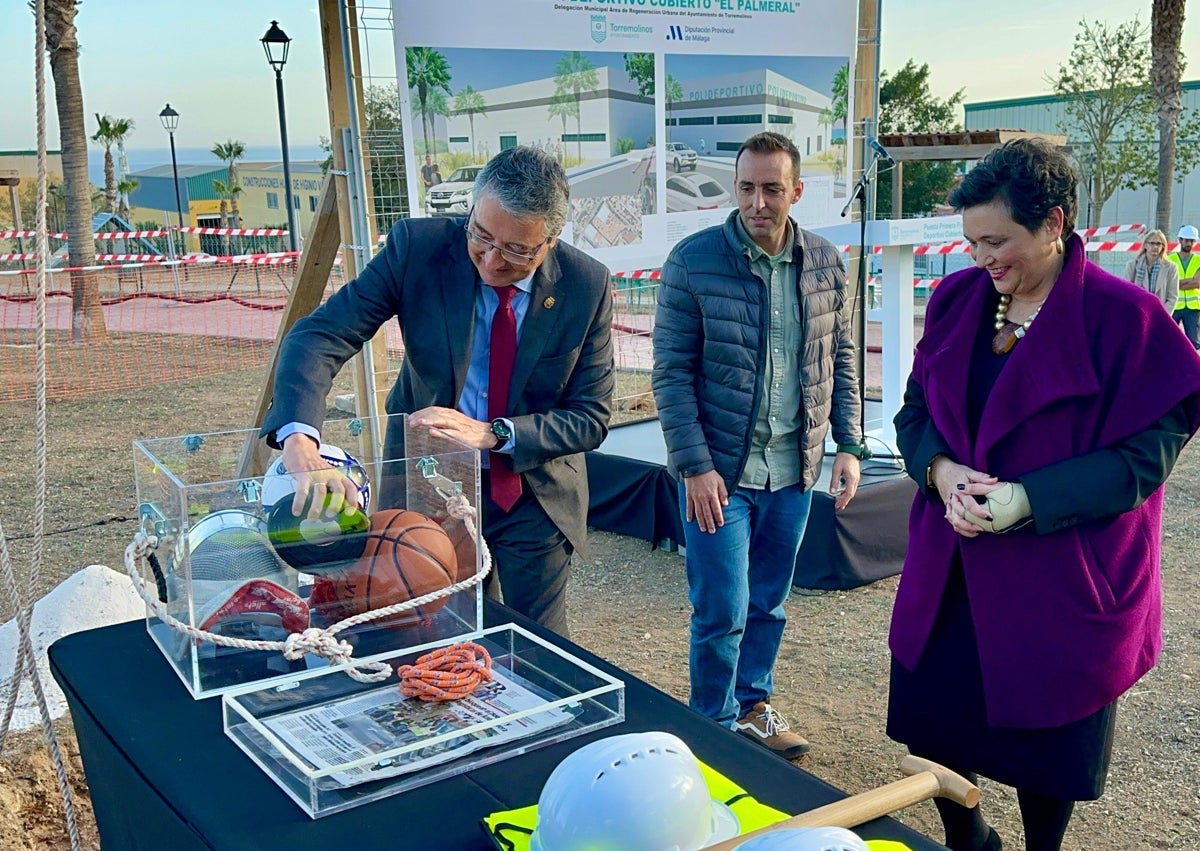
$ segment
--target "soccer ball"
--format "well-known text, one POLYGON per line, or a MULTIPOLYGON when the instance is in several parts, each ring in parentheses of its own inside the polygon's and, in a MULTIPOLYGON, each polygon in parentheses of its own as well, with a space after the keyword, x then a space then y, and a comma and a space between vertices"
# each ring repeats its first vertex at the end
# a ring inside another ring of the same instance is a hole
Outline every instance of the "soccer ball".
MULTIPOLYGON (((356 483, 358 490, 358 507, 365 511, 369 505, 370 495, 370 484, 365 468, 357 459, 339 447, 331 444, 321 443, 319 450, 321 458, 356 483)), ((269 513, 274 504, 282 499, 290 499, 295 492, 295 482, 285 467, 282 457, 272 463, 263 479, 263 484, 260 498, 263 510, 269 513)))

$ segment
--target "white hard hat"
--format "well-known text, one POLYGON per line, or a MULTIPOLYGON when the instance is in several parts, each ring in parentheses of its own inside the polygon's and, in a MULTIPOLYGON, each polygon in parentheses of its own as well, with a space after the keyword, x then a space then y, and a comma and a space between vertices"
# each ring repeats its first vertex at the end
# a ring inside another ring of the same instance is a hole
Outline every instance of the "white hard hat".
POLYGON ((1189 225, 1181 226, 1176 239, 1200 240, 1200 233, 1195 226, 1189 225))
POLYGON ((754 837, 736 846, 735 851, 868 851, 868 847, 862 839, 849 830, 838 827, 815 827, 805 828, 780 829, 754 837))
POLYGON ((635 849, 639 851, 694 851, 738 835, 738 819, 726 805, 711 798, 695 756, 679 737, 663 732, 646 732, 611 737, 588 744, 565 758, 549 776, 538 802, 538 822, 530 842, 530 851, 594 851, 598 849, 635 849))

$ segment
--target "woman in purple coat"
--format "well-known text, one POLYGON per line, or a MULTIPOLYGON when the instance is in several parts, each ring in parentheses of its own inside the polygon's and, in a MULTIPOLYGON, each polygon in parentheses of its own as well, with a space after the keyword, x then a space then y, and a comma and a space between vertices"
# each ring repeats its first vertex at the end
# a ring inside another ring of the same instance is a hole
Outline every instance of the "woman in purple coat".
MULTIPOLYGON (((911 508, 908 549, 889 634, 893 659, 887 733, 918 755, 1016 787, 1029 851, 1059 848, 1076 800, 1095 800, 1103 790, 1111 751, 1117 699, 1154 665, 1161 647, 1160 549, 1163 484, 1184 444, 1200 425, 1200 360, 1154 296, 1086 261, 1082 241, 1074 233, 1078 179, 1065 155, 1038 138, 1005 143, 972 169, 950 198, 961 213, 976 267, 945 277, 930 301, 903 407, 896 418, 898 446, 920 489, 911 508)), ((948 846, 955 851, 1002 848, 981 812, 938 800, 948 846)))

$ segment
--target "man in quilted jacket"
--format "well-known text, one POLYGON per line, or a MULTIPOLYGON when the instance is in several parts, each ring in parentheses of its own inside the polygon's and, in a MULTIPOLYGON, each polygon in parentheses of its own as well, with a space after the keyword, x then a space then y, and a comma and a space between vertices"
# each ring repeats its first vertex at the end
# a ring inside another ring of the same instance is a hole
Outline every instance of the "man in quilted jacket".
POLYGON ((839 251, 827 241, 798 227, 788 213, 803 191, 798 150, 788 138, 769 132, 752 136, 739 147, 734 173, 738 209, 723 223, 681 240, 666 260, 659 289, 654 338, 653 389, 668 450, 670 473, 678 480, 685 533, 687 573, 692 610, 689 663, 691 707, 789 759, 805 753, 810 746, 771 706, 773 669, 786 621, 784 606, 824 454, 825 435, 831 425, 837 445, 830 486, 838 510, 853 500, 859 481, 862 440, 856 362, 845 271, 839 251))

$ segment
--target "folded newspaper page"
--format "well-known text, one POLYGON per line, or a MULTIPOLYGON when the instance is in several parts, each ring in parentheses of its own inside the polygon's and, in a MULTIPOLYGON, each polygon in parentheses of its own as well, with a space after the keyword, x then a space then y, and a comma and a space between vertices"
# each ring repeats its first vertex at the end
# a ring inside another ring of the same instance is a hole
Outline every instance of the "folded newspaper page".
POLYGON ((525 738, 570 721, 575 716, 565 708, 550 709, 513 720, 503 720, 515 714, 545 705, 546 699, 513 673, 493 668, 493 681, 480 685, 469 697, 444 703, 431 703, 401 696, 397 687, 380 688, 357 696, 263 719, 265 726, 297 754, 321 771, 379 755, 379 760, 334 773, 318 782, 326 788, 344 787, 411 772, 456 759, 477 750, 525 738), (436 742, 398 754, 381 755, 388 751, 437 737, 436 742), (455 736, 447 736, 459 730, 494 721, 485 728, 455 736))

